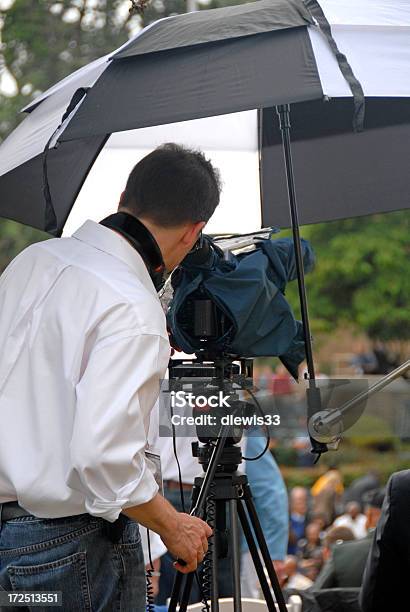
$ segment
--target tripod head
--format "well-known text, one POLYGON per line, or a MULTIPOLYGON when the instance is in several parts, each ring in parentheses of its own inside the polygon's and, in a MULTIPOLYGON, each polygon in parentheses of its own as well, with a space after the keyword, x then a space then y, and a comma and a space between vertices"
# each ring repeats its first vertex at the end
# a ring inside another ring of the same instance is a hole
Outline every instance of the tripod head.
MULTIPOLYGON (((183 359, 171 360, 169 368, 169 385, 174 398, 181 392, 191 402, 192 414, 195 420, 196 432, 199 441, 208 446, 219 437, 224 418, 230 415, 235 416, 242 416, 248 408, 248 403, 240 398, 239 391, 253 388, 253 363, 251 359, 238 358, 224 354, 213 354, 205 351, 197 352, 197 359, 183 359)), ((240 442, 243 432, 243 425, 231 423, 225 443, 227 448, 240 442)), ((201 453, 193 456, 202 457, 201 453)))
MULTIPOLYGON (((241 448, 235 444, 231 438, 226 441, 216 469, 216 473, 234 473, 242 462, 242 457, 241 448)), ((204 472, 206 472, 210 462, 214 448, 214 444, 209 441, 208 442, 200 446, 198 442, 192 443, 192 453, 193 457, 197 458, 200 465, 202 465, 204 472)))

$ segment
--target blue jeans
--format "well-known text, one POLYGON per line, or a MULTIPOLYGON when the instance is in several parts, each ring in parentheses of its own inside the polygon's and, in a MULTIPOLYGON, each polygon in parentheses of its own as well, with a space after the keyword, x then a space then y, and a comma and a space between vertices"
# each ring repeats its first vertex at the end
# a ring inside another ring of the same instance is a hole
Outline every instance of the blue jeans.
MULTIPOLYGON (((146 612, 146 588, 144 562, 138 524, 124 516, 125 527, 117 543, 113 543, 109 536, 110 523, 102 519, 83 514, 76 516, 53 519, 41 519, 33 516, 19 517, 0 524, 0 590, 13 591, 62 591, 62 607, 54 608, 64 612, 146 612)), ((17 609, 49 612, 50 607, 25 607, 17 609)))

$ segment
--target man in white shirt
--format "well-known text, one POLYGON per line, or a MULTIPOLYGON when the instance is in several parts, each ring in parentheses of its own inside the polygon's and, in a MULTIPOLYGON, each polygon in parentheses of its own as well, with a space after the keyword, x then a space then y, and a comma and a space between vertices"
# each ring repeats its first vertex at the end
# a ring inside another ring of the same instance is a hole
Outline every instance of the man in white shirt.
POLYGON ((347 527, 351 529, 356 539, 361 539, 366 537, 367 533, 367 529, 366 525, 367 521, 366 516, 360 512, 361 508, 358 502, 353 501, 347 503, 345 509, 345 513, 334 520, 333 526, 338 527, 347 527))
POLYGON ((205 555, 211 530, 202 520, 178 512, 160 494, 144 455, 151 408, 159 397, 159 381, 165 374, 170 352, 165 320, 155 286, 163 268, 170 272, 194 246, 201 231, 219 203, 220 184, 217 173, 202 154, 171 145, 163 145, 139 162, 131 172, 117 213, 99 224, 88 220, 72 237, 50 240, 30 246, 11 262, 0 279, 0 522, 0 591, 62 591, 62 610, 145 610, 145 585, 141 544, 137 522, 158 533, 173 556, 187 564, 176 563, 176 568, 185 573, 194 570, 205 555))

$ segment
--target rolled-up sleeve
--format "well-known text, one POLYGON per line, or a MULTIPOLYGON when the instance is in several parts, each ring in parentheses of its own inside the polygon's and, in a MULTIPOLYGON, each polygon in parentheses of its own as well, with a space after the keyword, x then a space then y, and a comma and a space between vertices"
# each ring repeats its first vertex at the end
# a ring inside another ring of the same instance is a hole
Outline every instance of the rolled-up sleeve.
POLYGON ((169 343, 161 336, 148 333, 130 335, 124 332, 102 342, 91 354, 84 372, 76 387, 76 407, 70 449, 70 468, 67 478, 67 486, 84 494, 86 511, 90 514, 114 522, 123 508, 139 505, 150 501, 158 491, 158 486, 145 460, 146 430, 150 412, 158 397, 160 380, 164 376, 169 356, 169 343))

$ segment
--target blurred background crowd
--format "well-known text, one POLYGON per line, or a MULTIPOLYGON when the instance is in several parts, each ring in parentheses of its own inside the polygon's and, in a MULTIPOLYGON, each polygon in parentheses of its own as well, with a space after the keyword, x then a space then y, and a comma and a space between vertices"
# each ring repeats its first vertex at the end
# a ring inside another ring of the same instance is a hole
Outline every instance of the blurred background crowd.
POLYGON ((283 584, 290 588, 301 589, 309 588, 313 585, 317 588, 360 587, 373 533, 380 515, 385 492, 377 473, 370 472, 354 481, 345 489, 340 471, 332 467, 316 481, 311 489, 297 485, 289 490, 289 537, 283 584), (347 547, 339 545, 346 542, 355 543, 347 547))

